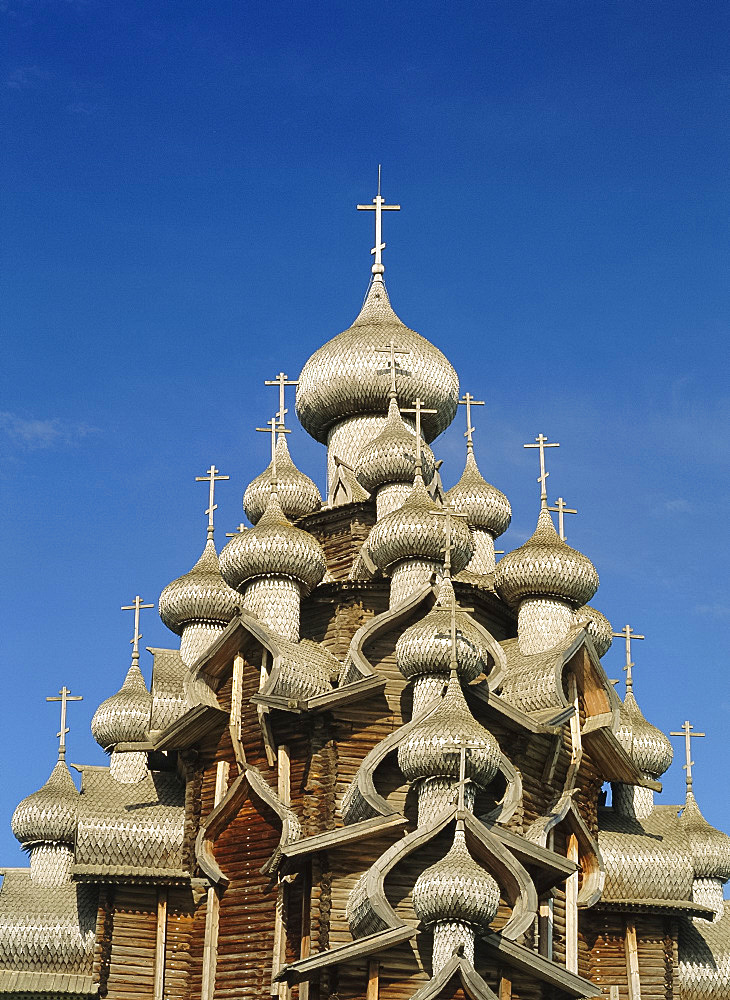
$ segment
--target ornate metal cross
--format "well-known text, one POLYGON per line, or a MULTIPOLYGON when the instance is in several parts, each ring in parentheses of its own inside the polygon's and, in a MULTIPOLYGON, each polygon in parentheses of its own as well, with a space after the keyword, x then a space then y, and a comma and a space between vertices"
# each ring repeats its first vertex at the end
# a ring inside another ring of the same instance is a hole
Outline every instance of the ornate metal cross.
POLYGON ((208 508, 205 512, 208 516, 208 536, 212 539, 214 528, 214 512, 217 506, 214 502, 215 482, 228 480, 231 478, 226 475, 219 475, 219 470, 212 464, 210 468, 203 477, 196 477, 196 482, 209 482, 209 504, 208 508))
POLYGON ((548 506, 548 510, 553 511, 558 513, 559 533, 560 539, 565 542, 566 541, 566 537, 564 529, 564 514, 578 514, 577 510, 575 509, 568 508, 562 497, 559 497, 554 507, 548 506))
POLYGON ((424 408, 424 401, 418 397, 413 402, 413 408, 402 408, 401 413, 415 413, 416 451, 416 471, 422 473, 422 447, 421 424, 421 415, 425 413, 428 414, 434 414, 438 412, 434 409, 430 409, 424 408))
POLYGON ((291 433, 290 429, 286 429, 282 424, 277 424, 277 418, 276 416, 267 421, 268 427, 258 427, 254 429, 258 432, 267 433, 271 435, 271 454, 272 476, 272 482, 275 486, 278 482, 276 455, 276 442, 278 433, 284 434, 291 433))
POLYGON ((471 394, 466 392, 463 399, 458 400, 459 405, 465 405, 466 409, 466 422, 467 428, 464 435, 467 439, 467 451, 473 451, 473 443, 472 434, 475 429, 471 424, 471 406, 485 405, 484 401, 476 400, 471 394))
POLYGON ((83 700, 83 696, 72 696, 70 690, 64 685, 57 696, 46 696, 46 702, 61 702, 60 723, 60 730, 57 736, 59 739, 59 749, 58 754, 60 761, 65 758, 66 749, 65 736, 70 730, 66 725, 67 703, 70 701, 79 701, 83 700))
POLYGON ((686 770, 686 785, 687 793, 691 793, 693 784, 692 769, 694 762, 691 758, 691 739, 694 737, 705 737, 706 733, 697 732, 693 731, 693 727, 687 719, 682 726, 682 731, 678 732, 671 732, 670 735, 677 737, 684 737, 685 741, 686 764, 682 767, 686 770))
POLYGON ((129 606, 122 606, 120 610, 132 610, 135 612, 134 619, 134 633, 133 637, 130 641, 133 646, 133 658, 139 659, 139 640, 143 637, 139 631, 140 609, 150 609, 156 606, 153 604, 143 604, 141 598, 138 594, 134 600, 133 604, 129 606))
POLYGON ((441 550, 444 554, 444 575, 449 578, 451 574, 451 555, 454 545, 452 538, 452 530, 453 518, 462 518, 466 519, 467 515, 458 511, 452 506, 445 505, 442 509, 431 511, 430 513, 435 516, 443 516, 445 519, 445 544, 443 549, 441 550))
POLYGON ((387 205, 381 194, 381 165, 378 165, 378 192, 371 205, 357 204, 357 210, 374 211, 375 215, 375 245, 371 252, 374 257, 374 262, 372 266, 373 281, 383 282, 382 276, 384 269, 382 262, 382 251, 386 245, 382 240, 382 211, 400 211, 400 205, 387 205))
POLYGON ((298 386, 298 380, 288 380, 288 376, 281 371, 274 380, 267 380, 263 383, 268 386, 279 386, 279 410, 277 414, 279 427, 283 429, 285 422, 285 416, 288 411, 285 407, 285 388, 289 386, 298 386))
POLYGON ((633 690, 633 682, 632 669, 635 664, 631 661, 631 644, 632 640, 644 640, 646 636, 635 633, 631 626, 627 624, 621 631, 612 633, 613 637, 624 637, 626 648, 626 663, 623 669, 627 674, 626 681, 626 689, 627 693, 633 690))
POLYGON ((538 448, 540 456, 540 475, 537 480, 541 485, 541 500, 547 500, 546 481, 549 474, 545 468, 545 463, 544 448, 559 447, 559 443, 548 443, 548 438, 541 433, 536 438, 534 443, 525 444, 523 448, 538 448))
POLYGON ((381 374, 389 371, 391 382, 390 394, 392 398, 396 398, 396 374, 409 375, 408 371, 399 367, 396 355, 409 356, 411 351, 398 349, 392 336, 386 348, 375 348, 375 353, 382 353, 388 355, 388 368, 380 370, 375 374, 381 374))

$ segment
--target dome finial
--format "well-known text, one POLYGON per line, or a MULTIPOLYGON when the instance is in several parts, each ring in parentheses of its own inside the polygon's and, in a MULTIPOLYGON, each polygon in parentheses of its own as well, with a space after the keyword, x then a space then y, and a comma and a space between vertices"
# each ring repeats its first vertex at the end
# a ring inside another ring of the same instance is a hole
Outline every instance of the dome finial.
POLYGON ((70 690, 64 685, 57 695, 45 697, 47 702, 61 702, 60 723, 60 730, 57 734, 59 741, 58 760, 65 760, 66 748, 65 736, 70 731, 66 724, 66 719, 67 703, 70 701, 78 701, 83 700, 83 696, 72 696, 70 690))
POLYGON ((139 639, 143 638, 139 630, 140 610, 155 608, 154 604, 143 604, 141 598, 138 594, 134 599, 134 603, 129 606, 122 606, 120 610, 132 610, 135 612, 134 621, 134 631, 132 640, 129 641, 133 646, 132 663, 138 666, 139 660, 139 639))
POLYGON ((463 399, 458 400, 459 405, 465 405, 466 409, 466 430, 464 433, 467 443, 467 454, 473 453, 473 441, 472 434, 475 429, 471 423, 471 406, 485 405, 484 401, 476 400, 470 393, 466 392, 463 399))
POLYGON ((541 496, 542 506, 547 506, 547 498, 546 481, 549 474, 545 468, 545 462, 544 449, 551 447, 560 447, 559 443, 548 443, 548 438, 541 433, 535 439, 535 443, 524 444, 523 448, 538 448, 540 457, 540 475, 536 481, 541 484, 541 496))
POLYGON ((378 191, 372 205, 357 204, 357 210, 375 211, 375 245, 371 252, 374 257, 372 268, 373 281, 382 283, 385 268, 382 262, 382 251, 386 245, 382 240, 382 211, 400 210, 400 205, 387 205, 381 194, 381 165, 378 164, 378 191))
POLYGON ((268 426, 263 428, 257 427, 256 432, 269 433, 271 436, 271 493, 274 494, 278 492, 277 455, 276 451, 277 434, 287 434, 292 432, 283 426, 283 415, 281 422, 277 422, 277 415, 267 421, 268 426))
POLYGON ((437 410, 425 408, 423 400, 418 396, 412 403, 413 408, 405 408, 400 411, 403 413, 415 413, 416 447, 416 478, 422 477, 422 469, 423 465, 422 452, 421 418, 422 414, 435 414, 437 410))
POLYGON ((627 624, 621 631, 612 633, 612 636, 618 638, 622 637, 625 638, 626 652, 626 663, 623 669, 627 673, 626 682, 626 693, 633 692, 633 680, 632 669, 634 665, 631 658, 631 644, 632 640, 644 640, 646 636, 636 634, 631 626, 627 624))
POLYGON ((687 719, 683 724, 680 732, 670 732, 670 736, 679 737, 684 737, 685 741, 685 748, 686 762, 683 766, 686 772, 686 790, 688 798, 693 795, 693 785, 692 768, 695 762, 692 760, 691 743, 692 737, 705 737, 706 733, 695 732, 693 727, 687 719))
POLYGON ((578 513, 577 509, 568 508, 563 498, 559 497, 554 506, 548 506, 548 510, 558 513, 558 531, 560 539, 564 542, 567 541, 564 528, 564 514, 576 514, 578 513))
POLYGON ((288 411, 285 407, 285 388, 289 386, 299 386, 299 380, 289 380, 285 373, 281 372, 272 380, 265 380, 264 384, 268 386, 279 386, 279 409, 276 416, 278 432, 286 433, 285 426, 285 416, 288 411))
POLYGON ((215 481, 222 481, 231 479, 226 475, 219 475, 219 470, 212 464, 203 477, 196 477, 196 482, 209 482, 209 504, 208 508, 205 512, 208 516, 208 526, 207 531, 208 537, 211 541, 214 536, 214 512, 217 506, 214 502, 215 481))

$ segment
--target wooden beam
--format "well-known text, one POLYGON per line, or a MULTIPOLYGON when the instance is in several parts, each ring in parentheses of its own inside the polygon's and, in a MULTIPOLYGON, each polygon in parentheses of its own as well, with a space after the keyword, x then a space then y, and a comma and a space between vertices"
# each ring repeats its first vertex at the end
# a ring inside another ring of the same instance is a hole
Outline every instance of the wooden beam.
POLYGON ((512 981, 511 974, 508 970, 503 970, 500 977, 499 988, 499 1000, 512 1000, 512 981))
MULTIPOLYGON (((301 937, 300 946, 300 959, 307 959, 311 952, 311 900, 312 876, 311 859, 305 864, 302 877, 301 937)), ((299 1000, 309 1000, 309 980, 299 983, 299 1000)))
MULTIPOLYGON (((201 995, 201 1000, 213 1000, 217 962, 220 896, 216 888, 211 886, 207 892, 206 915, 204 932, 201 995)), ((218 761, 216 769, 216 778, 214 796, 214 808, 220 804, 228 789, 228 781, 229 765, 227 761, 218 761)))
MULTIPOLYGON (((289 984, 285 981, 274 981, 286 964, 287 911, 288 903, 288 893, 286 881, 281 880, 278 886, 275 915, 272 972, 271 995, 280 997, 285 1000, 289 993, 289 984)), ((290 806, 290 764, 289 749, 287 745, 280 744, 277 751, 277 793, 280 800, 285 806, 290 806)))
POLYGON ((154 983, 154 1000, 163 1000, 165 976, 165 961, 167 918, 167 905, 168 893, 166 887, 159 887, 158 892, 157 917, 154 983))
POLYGON ((239 772, 243 769, 245 761, 245 752, 241 740, 242 706, 244 670, 245 660, 239 652, 234 657, 233 664, 231 698, 231 706, 229 720, 229 732, 239 772))
MULTIPOLYGON (((566 879, 565 897, 566 915, 566 970, 578 975, 578 906, 579 876, 577 871, 566 879)), ((571 833, 568 838, 567 851, 568 860, 579 862, 579 850, 577 837, 571 833)))
POLYGON ((637 938, 635 920, 633 917, 627 917, 626 924, 625 947, 628 984, 628 992, 629 1000, 641 1000, 641 989, 639 971, 637 938))
MULTIPOLYGON (((276 763, 275 742, 271 726, 269 711, 264 705, 259 704, 257 707, 257 713, 266 755, 269 767, 273 767, 276 763)), ((269 655, 268 651, 264 649, 262 655, 260 674, 259 691, 263 690, 269 678, 269 655)))
POLYGON ((377 959, 370 959, 368 963, 368 978, 367 985, 366 1000, 378 1000, 379 994, 379 970, 380 964, 377 959))

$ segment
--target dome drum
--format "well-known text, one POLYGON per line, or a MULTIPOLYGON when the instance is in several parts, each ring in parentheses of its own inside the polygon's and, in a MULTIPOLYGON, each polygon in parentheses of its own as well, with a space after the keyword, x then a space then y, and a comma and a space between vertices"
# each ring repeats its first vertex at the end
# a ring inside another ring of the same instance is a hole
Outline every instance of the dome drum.
POLYGON ((482 528, 476 527, 470 528, 474 545, 474 552, 464 571, 477 575, 488 575, 494 572, 496 565, 494 538, 490 532, 482 528))
POLYGON ((412 485, 398 482, 385 484, 378 489, 375 497, 376 505, 376 520, 380 520, 393 511, 398 509, 404 504, 411 492, 412 485))
MULTIPOLYGON (((180 656, 185 664, 190 667, 210 648, 220 634, 226 629, 226 625, 213 622, 195 622, 187 625, 183 628, 180 645, 180 656)), ((238 604, 242 604, 241 596, 237 594, 238 604)))
POLYGON ((301 586, 296 580, 281 576, 258 577, 246 584, 243 596, 243 608, 253 615, 276 635, 296 643, 300 636, 301 586))
POLYGON ((391 609, 396 607, 432 581, 434 577, 441 573, 443 567, 440 561, 419 558, 403 559, 390 570, 391 579, 389 605, 391 609))
POLYGON ((532 597, 521 600, 518 612, 518 643, 520 651, 523 655, 532 655, 546 651, 555 647, 569 634, 574 625, 574 614, 571 606, 564 601, 543 597, 532 597))

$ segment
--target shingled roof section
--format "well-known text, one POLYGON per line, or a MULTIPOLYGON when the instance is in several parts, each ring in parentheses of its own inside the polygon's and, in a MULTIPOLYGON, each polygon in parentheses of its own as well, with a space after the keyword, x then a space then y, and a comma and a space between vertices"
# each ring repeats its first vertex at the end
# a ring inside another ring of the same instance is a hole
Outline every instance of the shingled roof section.
POLYGON ((730 1000, 730 902, 725 901, 723 915, 717 921, 683 919, 680 923, 679 944, 679 977, 683 1000, 730 1000))
POLYGON ((143 780, 133 784, 118 783, 111 775, 108 768, 81 766, 82 782, 78 820, 74 877, 98 881, 114 879, 147 881, 184 880, 188 875, 183 868, 184 787, 175 774, 151 771, 143 780))
POLYGON ((7 869, 0 890, 0 967, 0 993, 40 993, 82 995, 92 993, 92 963, 98 900, 98 891, 95 886, 71 883, 55 887, 34 885, 28 869, 7 869))
POLYGON ((185 679, 191 675, 178 650, 154 648, 147 647, 154 657, 151 688, 152 702, 150 731, 161 731, 181 717, 188 708, 185 687, 185 679))

